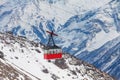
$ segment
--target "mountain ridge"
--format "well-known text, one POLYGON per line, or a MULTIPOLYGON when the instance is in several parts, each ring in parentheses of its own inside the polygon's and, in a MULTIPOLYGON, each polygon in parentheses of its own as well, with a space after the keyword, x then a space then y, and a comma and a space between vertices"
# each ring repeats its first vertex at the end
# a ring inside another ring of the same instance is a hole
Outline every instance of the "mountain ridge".
MULTIPOLYGON (((6 63, 10 65, 14 68, 17 68, 24 72, 24 70, 31 75, 34 75, 32 76, 28 76, 32 79, 29 80, 47 80, 45 79, 54 80, 67 80, 65 79, 76 80, 80 79, 83 80, 96 80, 100 79, 105 80, 113 80, 115 79, 111 77, 107 74, 99 70, 93 66, 81 60, 77 59, 69 54, 63 54, 63 57, 60 59, 53 60, 49 60, 49 61, 44 59, 43 56, 44 54, 42 49, 41 48, 40 44, 36 43, 32 41, 32 42, 27 40, 26 38, 18 36, 19 37, 11 35, 13 34, 6 33, 8 34, 0 34, 1 39, 0 40, 0 51, 3 52, 4 56, 4 59, 3 59, 6 63)), ((13 79, 9 79, 7 80, 11 80, 13 79)), ((26 80, 28 79, 24 79, 22 80, 26 80)), ((10 75, 11 77, 13 76, 11 75, 10 75)), ((28 75, 27 73, 26 75, 28 75)))

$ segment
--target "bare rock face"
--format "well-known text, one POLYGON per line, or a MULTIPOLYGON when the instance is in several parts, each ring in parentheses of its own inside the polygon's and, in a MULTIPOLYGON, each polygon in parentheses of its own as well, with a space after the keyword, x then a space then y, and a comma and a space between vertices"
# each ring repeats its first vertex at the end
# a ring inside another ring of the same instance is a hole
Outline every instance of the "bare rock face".
POLYGON ((56 59, 55 61, 55 65, 56 65, 62 69, 64 69, 68 68, 68 66, 65 60, 66 59, 61 58, 63 59, 56 59))
POLYGON ((4 56, 4 54, 1 50, 0 52, 0 58, 3 58, 4 56))

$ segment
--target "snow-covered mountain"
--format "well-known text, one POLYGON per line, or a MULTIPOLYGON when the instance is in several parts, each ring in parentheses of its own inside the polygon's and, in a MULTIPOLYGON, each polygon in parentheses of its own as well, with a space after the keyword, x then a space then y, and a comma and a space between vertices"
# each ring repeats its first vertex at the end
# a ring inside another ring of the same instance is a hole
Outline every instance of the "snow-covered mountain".
MULTIPOLYGON (((40 42, 46 44, 48 35, 46 34, 46 30, 52 30, 56 32, 59 36, 55 38, 55 43, 56 41, 57 45, 62 47, 64 51, 70 53, 71 55, 78 56, 84 60, 85 60, 84 55, 88 55, 94 56, 94 54, 89 54, 94 52, 95 51, 96 55, 100 54, 100 53, 96 51, 102 48, 101 47, 105 46, 110 41, 108 48, 106 51, 110 50, 112 45, 112 40, 120 36, 119 31, 120 33, 120 5, 120 1, 118 0, 106 0, 102 1, 98 0, 89 0, 91 1, 85 0, 0 0, 0 31, 2 32, 6 32, 10 31, 15 35, 24 36, 28 39, 32 41, 40 42), (86 52, 85 53, 85 54, 82 53, 86 52)), ((118 78, 119 74, 119 70, 116 71, 115 75, 113 73, 109 72, 107 68, 111 68, 112 69, 117 66, 110 66, 116 64, 117 64, 115 60, 114 62, 114 57, 110 60, 113 61, 110 65, 101 63, 100 65, 106 66, 107 65, 106 71, 114 76, 118 78)), ((95 66, 98 61, 101 61, 101 57, 100 59, 99 56, 95 64, 93 63, 95 66)), ((92 57, 85 56, 89 58, 85 61, 90 61, 92 57)), ((116 40, 113 44, 117 44, 116 40)), ((97 66, 97 67, 101 69, 101 66, 97 66)), ((105 55, 104 53, 104 56, 108 54, 107 51, 105 55)), ((116 51, 112 53, 116 53, 116 51)), ((116 47, 116 45, 113 46, 116 47)), ((105 60, 106 62, 105 58, 103 61, 105 60)))
POLYGON ((11 31, 16 35, 24 36, 31 40, 38 41, 45 43, 47 42, 46 38, 47 38, 46 30, 53 30, 60 35, 56 40, 56 43, 63 48, 63 50, 72 54, 81 53, 78 51, 80 51, 87 47, 87 49, 92 51, 93 50, 98 48, 104 44, 108 41, 113 39, 118 36, 119 36, 119 26, 119 4, 117 3, 113 3, 116 1, 111 2, 109 0, 105 0, 101 2, 98 0, 93 0, 89 2, 87 1, 89 0, 75 0, 77 1, 69 0, 24 0, 26 1, 19 0, 13 1, 15 0, 3 0, 3 3, 1 0, 0 12, 1 10, 0 19, 0 24, 1 32, 11 31), (72 36, 73 33, 76 36, 72 36), (118 6, 114 6, 114 5, 114 4, 118 6), (114 36, 110 35, 113 34, 114 36), (105 39, 102 38, 106 37, 105 38, 105 39), (98 42, 101 41, 101 43, 98 42), (105 36, 100 36, 103 35, 105 36))
MULTIPOLYGON (((0 58, 1 63, 7 66, 5 68, 8 69, 7 67, 12 66, 10 74, 8 74, 9 73, 9 69, 7 73, 7 74, 5 74, 1 76, 0 77, 3 80, 12 80, 18 78, 18 80, 54 80, 115 80, 107 74, 97 69, 93 66, 87 63, 77 59, 75 57, 71 56, 68 54, 63 54, 63 58, 49 61, 44 59, 43 56, 44 55, 40 44, 30 41, 25 38, 18 36, 19 37, 14 37, 13 35, 8 33, 4 34, 1 33, 0 36, 0 51, 4 54, 4 58, 2 61, 0 58), (15 77, 15 72, 14 68, 20 71, 20 72, 18 73, 22 75, 18 75, 17 72, 15 77), (13 74, 12 72, 13 70, 13 74), (22 74, 23 73, 25 74, 22 74)), ((0 71, 2 68, 4 67, 0 67, 0 71)), ((2 65, 0 64, 0 66, 4 66, 2 65)))
POLYGON ((77 55, 78 57, 79 58, 88 62, 95 65, 95 66, 103 71, 104 71, 110 74, 111 75, 115 76, 117 80, 120 80, 120 71, 119 73, 120 69, 120 36, 116 38, 111 41, 108 42, 101 47, 91 52, 87 51, 82 52, 81 54, 77 55))

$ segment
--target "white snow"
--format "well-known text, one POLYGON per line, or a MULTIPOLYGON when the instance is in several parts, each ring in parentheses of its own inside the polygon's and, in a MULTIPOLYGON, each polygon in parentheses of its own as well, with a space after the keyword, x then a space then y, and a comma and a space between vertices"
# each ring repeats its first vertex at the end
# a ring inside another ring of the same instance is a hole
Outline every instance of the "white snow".
POLYGON ((107 42, 119 36, 120 36, 120 34, 114 30, 110 30, 110 32, 108 33, 104 33, 106 32, 102 31, 97 34, 96 35, 94 39, 93 37, 93 40, 88 42, 87 44, 87 48, 85 48, 89 51, 92 51, 96 49, 97 49, 103 45, 107 42))
MULTIPOLYGON (((92 78, 89 78, 87 75, 83 76, 79 74, 79 76, 78 77, 72 74, 69 70, 69 69, 62 69, 58 67, 52 63, 48 62, 47 60, 43 59, 43 52, 41 48, 40 49, 40 45, 39 47, 35 47, 28 42, 26 41, 22 41, 18 39, 15 39, 16 41, 12 43, 9 39, 7 39, 10 43, 11 44, 6 44, 4 40, 0 40, 0 49, 5 55, 5 59, 7 60, 6 62, 19 69, 23 69, 21 70, 25 73, 27 72, 28 75, 31 76, 33 80, 38 80, 35 78, 36 77, 41 79, 44 80, 54 80, 51 78, 52 74, 54 74, 60 78, 59 80, 72 80, 72 77, 76 78, 76 80, 80 79, 87 78, 90 80, 92 80, 92 78), (43 73, 45 72, 41 71, 45 69, 47 69, 49 73, 43 73), (42 52, 40 53, 39 53, 35 50, 37 49, 42 52), (20 47, 20 44, 24 45, 26 47, 20 47), (72 76, 68 76, 69 73, 72 76), (32 76, 31 75, 30 74, 34 75, 32 76), (36 76, 34 77, 33 76, 36 76)), ((72 70, 73 70, 77 67, 80 67, 78 66, 75 67, 73 64, 73 66, 68 64, 70 69, 72 70)))
POLYGON ((13 12, 11 13, 12 14, 7 16, 10 16, 6 19, 3 19, 2 24, 1 22, 1 26, 7 24, 8 24, 10 28, 11 27, 16 26, 16 24, 12 22, 15 21, 14 22, 16 21, 19 26, 20 24, 23 28, 27 28, 31 26, 27 24, 38 25, 39 25, 39 23, 40 19, 35 18, 40 15, 40 16, 44 16, 46 20, 50 20, 55 18, 56 19, 55 26, 56 26, 55 28, 57 29, 59 25, 59 24, 63 24, 71 17, 77 14, 82 14, 86 11, 92 10, 100 7, 104 5, 110 1, 111 0, 98 1, 100 0, 68 0, 58 1, 57 3, 53 4, 50 5, 48 2, 40 0, 41 1, 37 0, 33 0, 21 1, 19 2, 21 3, 17 3, 20 1, 9 0, 0 0, 0 4, 2 4, 6 2, 9 2, 9 5, 5 6, 5 8, 4 9, 0 9, 4 11, 4 10, 8 11, 6 10, 11 10, 12 8, 13 12), (21 21, 22 20, 25 22, 21 23, 21 21), (11 15, 14 16, 15 17, 11 17, 11 15), (12 21, 11 20, 11 19, 15 19, 12 21), (9 19, 9 23, 8 21, 9 19))
MULTIPOLYGON (((18 37, 14 37, 12 38, 13 40, 8 39, 13 36, 8 35, 0 34, 0 52, 1 50, 4 54, 5 62, 6 63, 12 66, 16 69, 17 69, 22 72, 28 76, 32 78, 32 80, 38 80, 38 78, 42 80, 53 80, 52 76, 57 78, 59 80, 81 80, 85 79, 85 78, 89 80, 93 80, 93 78, 87 74, 86 75, 87 69, 86 69, 88 66, 84 64, 73 65, 77 62, 75 58, 75 60, 69 56, 68 58, 67 55, 68 54, 64 55, 65 64, 68 66, 67 68, 63 69, 54 64, 55 63, 54 61, 56 60, 51 60, 51 62, 49 62, 43 58, 44 53, 39 44, 38 48, 31 44, 31 42, 23 38, 23 40, 18 37), (48 72, 44 72, 45 68, 48 72), (40 53, 37 51, 35 50, 38 50, 42 53, 40 53), (81 71, 79 73, 77 70, 77 69, 81 71), (74 71, 75 71, 75 74, 71 72, 74 71), (4 39, 7 37, 7 38, 5 41, 4 39), (67 57, 66 59, 65 56, 67 57), (69 75, 71 76, 68 76, 69 75)), ((93 73, 94 71, 96 72, 95 68, 91 67, 89 68, 93 68, 93 73)), ((60 65, 62 65, 61 63, 60 65)))
POLYGON ((3 0, 0 0, 0 5, 5 3, 7 1, 3 0))

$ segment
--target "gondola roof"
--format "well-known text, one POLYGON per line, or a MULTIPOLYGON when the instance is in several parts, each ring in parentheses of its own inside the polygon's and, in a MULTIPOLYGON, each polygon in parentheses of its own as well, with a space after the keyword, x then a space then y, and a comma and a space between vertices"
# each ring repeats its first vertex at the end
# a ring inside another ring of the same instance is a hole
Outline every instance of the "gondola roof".
POLYGON ((55 45, 53 46, 44 46, 44 48, 42 48, 47 50, 50 49, 61 49, 61 48, 55 45))

